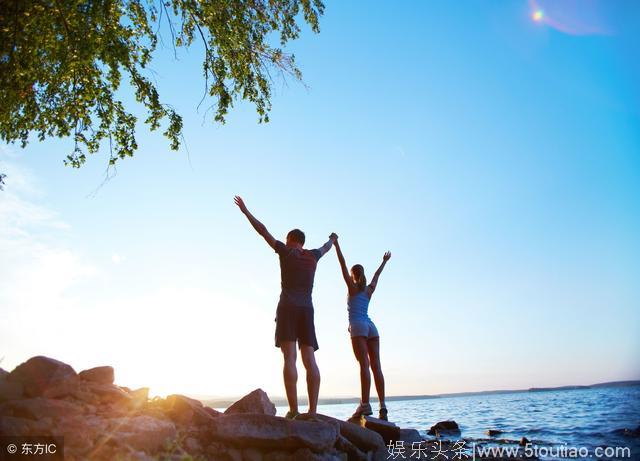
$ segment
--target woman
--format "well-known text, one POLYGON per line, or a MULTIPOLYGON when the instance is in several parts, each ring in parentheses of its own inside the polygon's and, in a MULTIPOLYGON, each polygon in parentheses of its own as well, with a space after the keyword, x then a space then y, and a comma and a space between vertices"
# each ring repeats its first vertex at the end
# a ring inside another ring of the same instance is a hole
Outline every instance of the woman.
POLYGON ((372 295, 375 290, 380 275, 391 255, 390 251, 384 254, 382 263, 375 273, 371 283, 367 285, 363 267, 357 264, 352 267, 350 273, 347 269, 346 263, 339 244, 336 239, 335 246, 343 277, 348 288, 348 301, 349 329, 354 353, 360 367, 361 393, 361 402, 353 416, 357 417, 373 414, 369 401, 371 380, 370 367, 373 374, 380 405, 379 418, 388 421, 388 413, 385 403, 385 391, 384 378, 381 368, 379 352, 380 344, 379 335, 375 325, 368 316, 368 306, 372 295))

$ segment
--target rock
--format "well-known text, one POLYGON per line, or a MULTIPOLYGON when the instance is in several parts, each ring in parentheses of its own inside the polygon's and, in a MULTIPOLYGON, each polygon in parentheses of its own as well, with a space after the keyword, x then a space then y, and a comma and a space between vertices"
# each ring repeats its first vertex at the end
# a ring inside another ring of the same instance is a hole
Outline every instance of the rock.
POLYGON ((520 441, 519 440, 519 445, 521 446, 525 446, 531 442, 525 437, 522 437, 520 441))
POLYGON ((258 450, 254 448, 246 448, 242 450, 242 457, 243 461, 263 461, 263 457, 262 453, 258 450))
POLYGON ((403 441, 405 446, 411 447, 414 443, 419 443, 423 441, 422 437, 418 431, 414 429, 400 429, 399 438, 397 439, 403 441))
POLYGON ((295 452, 290 452, 278 451, 270 452, 264 455, 264 461, 342 461, 342 458, 338 454, 333 452, 319 453, 315 453, 311 450, 307 448, 297 449, 295 452))
POLYGON ((0 435, 12 435, 16 436, 35 435, 41 435, 54 434, 54 426, 52 417, 46 417, 36 420, 11 416, 0 416, 0 435))
POLYGON ((24 436, 29 434, 31 426, 32 420, 18 417, 8 416, 0 416, 0 433, 4 436, 24 436))
MULTIPOLYGON (((381 435, 376 432, 361 426, 358 419, 358 425, 340 420, 321 414, 317 414, 313 415, 315 419, 332 423, 338 425, 340 434, 347 439, 362 451, 367 452, 371 450, 375 450, 381 447, 384 448, 385 444, 384 440, 381 435)), ((306 419, 308 415, 301 415, 296 419, 306 419)))
POLYGON ((376 450, 381 447, 385 448, 385 443, 383 437, 375 431, 360 426, 345 422, 340 425, 340 433, 346 438, 359 448, 364 451, 376 450))
POLYGON ((69 397, 88 404, 95 405, 100 403, 100 399, 92 392, 87 388, 85 383, 76 378, 70 378, 48 388, 43 394, 44 397, 51 398, 64 398, 69 397))
POLYGON ((144 387, 134 390, 128 390, 127 392, 131 397, 131 405, 133 408, 137 408, 145 404, 148 400, 149 389, 148 387, 144 387))
POLYGON ((72 397, 78 400, 89 402, 93 402, 96 400, 94 395, 88 393, 84 398, 80 398, 76 395, 80 392, 79 386, 81 382, 74 376, 63 380, 57 380, 52 383, 46 388, 45 388, 41 394, 42 397, 53 399, 63 399, 67 397, 72 397))
POLYGON ((259 414, 232 414, 212 419, 207 428, 207 433, 213 440, 244 447, 250 446, 258 448, 277 449, 293 449, 306 447, 318 452, 329 450, 334 444, 338 435, 335 427, 328 423, 291 420, 275 416, 259 414))
MULTIPOLYGON (((377 449, 369 453, 370 459, 373 461, 386 461, 390 459, 388 448, 386 446, 377 449)), ((401 456, 396 459, 402 459, 402 457, 401 456)), ((420 459, 424 459, 424 455, 423 453, 423 458, 417 458, 420 459)), ((446 460, 441 460, 444 461, 446 460)))
POLYGON ((442 435, 460 435, 460 430, 458 424, 452 420, 448 420, 446 421, 442 421, 437 423, 431 427, 427 434, 430 435, 434 435, 438 437, 442 435))
MULTIPOLYGON (((198 424, 206 424, 215 419, 214 414, 206 410, 200 401, 182 395, 174 394, 167 397, 162 404, 164 410, 169 417, 176 423, 186 425, 193 423, 198 424)), ((216 413, 215 410, 211 409, 216 413)))
POLYGON ((338 435, 340 432, 340 421, 336 419, 327 416, 316 414, 303 413, 298 415, 295 419, 299 421, 324 422, 333 425, 338 435))
POLYGON ((71 366, 57 360, 42 356, 37 356, 31 358, 14 369, 6 379, 12 382, 18 382, 22 384, 25 396, 32 397, 42 396, 43 391, 56 382, 76 376, 76 373, 71 366))
POLYGON ((502 432, 501 430, 493 429, 489 429, 484 433, 490 437, 494 437, 499 435, 503 433, 502 432))
MULTIPOLYGON (((131 461, 157 461, 157 458, 149 455, 143 451, 134 450, 130 449, 126 451, 126 458, 122 458, 131 461)), ((174 458, 182 460, 186 458, 174 458)))
POLYGON ((632 429, 626 428, 615 431, 615 432, 627 437, 630 437, 635 438, 640 437, 640 426, 636 427, 638 428, 632 429))
POLYGON ((138 450, 143 450, 147 452, 154 452, 162 448, 166 443, 170 443, 175 439, 177 432, 175 427, 172 422, 159 419, 144 415, 129 417, 117 418, 111 419, 112 427, 110 434, 110 438, 120 445, 127 445, 138 450))
POLYGON ((228 456, 229 461, 243 461, 242 456, 242 452, 240 449, 232 448, 227 448, 226 452, 227 458, 228 456))
POLYGON ((114 385, 88 381, 84 381, 82 389, 96 395, 101 403, 106 404, 112 403, 116 404, 127 405, 131 404, 132 398, 129 394, 118 387, 114 385))
POLYGON ((399 440, 400 428, 393 423, 369 416, 365 416, 364 419, 366 428, 374 431, 381 435, 386 445, 391 441, 399 440))
POLYGON ((48 417, 61 417, 65 416, 78 415, 83 413, 83 407, 70 402, 62 400, 47 399, 40 397, 30 399, 23 399, 11 401, 0 405, 0 415, 7 416, 12 416, 37 420, 48 417))
MULTIPOLYGON (((242 451, 226 445, 218 443, 211 443, 207 448, 206 452, 206 456, 202 458, 208 461, 233 461, 238 460, 238 454, 242 457, 242 451)), ((201 459, 200 457, 195 459, 201 459)))
POLYGON ((342 435, 338 435, 335 446, 336 449, 347 454, 348 461, 368 461, 368 456, 356 446, 343 436, 342 435))
POLYGON ((0 403, 6 401, 19 399, 23 397, 23 384, 19 382, 10 381, 6 379, 7 374, 0 377, 0 403))
POLYGON ((222 413, 208 406, 203 406, 203 410, 209 414, 213 417, 217 417, 221 415, 222 415, 222 413))
POLYGON ((187 452, 192 453, 199 453, 202 451, 202 447, 200 443, 196 438, 192 437, 187 437, 184 441, 184 446, 187 452))
POLYGON ((81 379, 88 381, 104 384, 113 384, 114 380, 114 371, 113 367, 109 366, 100 366, 89 369, 81 371, 78 375, 81 379))
POLYGON ((239 400, 229 407, 224 413, 227 414, 236 414, 247 413, 264 414, 274 416, 276 415, 276 407, 270 400, 265 392, 261 389, 256 389, 239 400))
POLYGON ((96 416, 88 415, 76 415, 74 416, 69 416, 57 419, 55 426, 55 433, 51 435, 59 435, 64 437, 65 449, 71 449, 76 452, 84 454, 89 452, 95 445, 97 440, 104 434, 108 432, 109 423, 108 420, 96 416))

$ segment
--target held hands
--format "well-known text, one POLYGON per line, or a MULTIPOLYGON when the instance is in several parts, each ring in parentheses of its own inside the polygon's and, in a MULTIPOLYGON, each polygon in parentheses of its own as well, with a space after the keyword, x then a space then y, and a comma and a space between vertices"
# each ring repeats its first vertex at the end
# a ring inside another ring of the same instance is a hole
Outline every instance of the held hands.
POLYGON ((236 204, 243 213, 245 213, 248 211, 246 206, 243 200, 240 196, 235 196, 234 199, 235 204, 236 204))
POLYGON ((383 256, 383 261, 386 262, 391 258, 391 252, 387 251, 383 256))
POLYGON ((338 235, 334 232, 330 234, 329 238, 334 244, 336 243, 338 239, 338 235))

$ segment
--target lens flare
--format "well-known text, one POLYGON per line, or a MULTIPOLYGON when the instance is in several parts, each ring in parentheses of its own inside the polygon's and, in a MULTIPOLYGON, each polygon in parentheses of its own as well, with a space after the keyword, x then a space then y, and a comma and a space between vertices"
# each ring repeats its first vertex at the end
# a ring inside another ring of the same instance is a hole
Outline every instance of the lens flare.
POLYGON ((576 36, 597 35, 610 35, 612 32, 606 22, 604 12, 606 7, 605 2, 600 2, 597 0, 565 0, 561 1, 553 0, 528 0, 531 20, 535 23, 549 27, 563 33, 576 36))
POLYGON ((541 22, 544 18, 544 13, 541 9, 537 9, 539 10, 535 10, 532 14, 532 17, 533 21, 537 22, 541 22))

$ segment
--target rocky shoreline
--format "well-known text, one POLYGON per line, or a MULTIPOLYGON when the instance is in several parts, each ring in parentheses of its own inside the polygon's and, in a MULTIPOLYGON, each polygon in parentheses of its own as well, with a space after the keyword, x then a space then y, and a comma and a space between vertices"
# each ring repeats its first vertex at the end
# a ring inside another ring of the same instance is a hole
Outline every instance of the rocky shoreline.
MULTIPOLYGON (((448 453, 447 459, 463 459, 469 452, 454 421, 438 422, 428 431, 433 439, 424 439, 417 430, 401 428, 392 423, 369 417, 345 421, 322 415, 302 415, 292 421, 276 416, 276 408, 264 391, 257 389, 233 404, 223 413, 183 395, 149 398, 148 388, 132 389, 114 384, 114 369, 108 365, 77 372, 70 365, 44 356, 36 356, 23 363, 10 372, 0 369, 0 435, 5 436, 37 436, 64 437, 64 459, 68 461, 100 460, 243 461, 376 461, 391 459, 434 459, 434 454, 448 453), (455 437, 447 442, 446 435, 455 437)), ((486 439, 495 444, 496 439, 486 439)))

